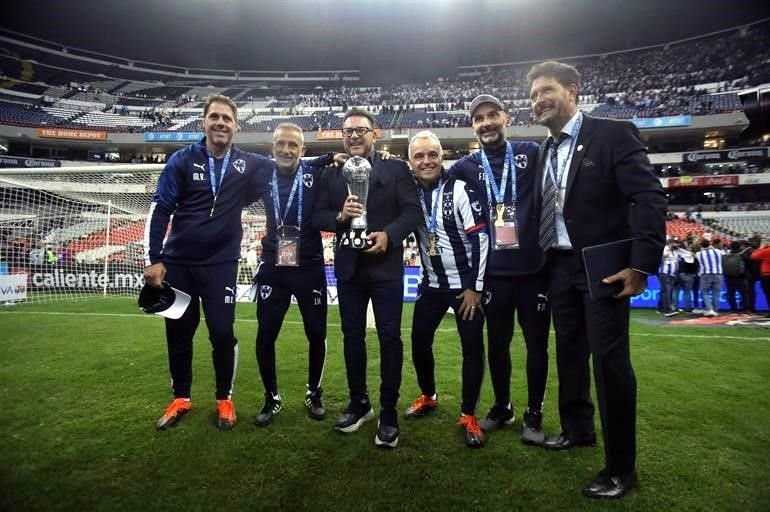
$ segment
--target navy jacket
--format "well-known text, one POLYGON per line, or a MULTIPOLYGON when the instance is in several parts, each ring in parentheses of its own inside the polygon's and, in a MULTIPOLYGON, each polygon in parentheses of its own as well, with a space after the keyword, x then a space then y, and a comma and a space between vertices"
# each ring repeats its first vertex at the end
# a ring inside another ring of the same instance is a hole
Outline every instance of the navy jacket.
MULTIPOLYGON (((585 247, 633 237, 630 267, 651 274, 656 274, 665 242, 665 218, 667 202, 661 183, 655 175, 637 128, 630 122, 591 117, 584 114, 582 127, 576 141, 577 147, 572 159, 566 185, 563 212, 566 227, 573 249, 580 251, 585 247)), ((538 217, 541 204, 542 184, 545 168, 540 164, 536 181, 538 217)))
MULTIPOLYGON (((300 257, 299 262, 300 266, 315 265, 322 265, 324 261, 322 242, 319 229, 313 227, 313 220, 314 208, 318 192, 322 185, 322 174, 327 171, 332 172, 340 172, 334 168, 324 168, 332 159, 332 154, 312 160, 302 162, 301 168, 296 171, 302 174, 301 184, 303 196, 302 221, 300 232, 300 257)), ((267 264, 275 264, 278 239, 272 190, 272 170, 265 177, 267 182, 262 197, 264 202, 267 225, 267 233, 262 239, 262 260, 267 264)), ((286 212, 286 206, 296 175, 285 176, 278 172, 276 174, 278 187, 280 211, 282 217, 286 212)), ((283 221, 286 226, 297 226, 299 199, 299 190, 297 190, 291 206, 283 221)))
MULTIPOLYGON (((545 259, 539 244, 539 222, 537 200, 535 193, 538 164, 538 145, 533 142, 511 142, 514 154, 514 167, 516 174, 517 202, 516 218, 519 235, 520 249, 491 250, 493 243, 490 239, 490 254, 486 272, 487 276, 498 277, 535 274, 542 269, 545 259)), ((480 152, 462 158, 449 169, 450 174, 466 181, 478 194, 484 206, 485 216, 488 222, 490 201, 488 197, 485 174, 481 162, 480 152)), ((496 181, 500 186, 505 154, 505 145, 498 151, 486 153, 496 181)), ((511 201, 512 191, 512 180, 510 174, 504 197, 505 202, 511 201)))
MULTIPOLYGON (((265 185, 264 175, 272 170, 274 162, 266 157, 243 151, 233 146, 228 166, 221 184, 215 206, 210 182, 209 162, 204 139, 173 153, 161 174, 151 204, 144 236, 145 254, 145 265, 163 262, 200 265, 239 260, 242 236, 241 215, 244 207, 257 199, 265 185), (163 240, 172 214, 171 228, 164 245, 163 240)), ((215 165, 223 165, 220 159, 215 165)))

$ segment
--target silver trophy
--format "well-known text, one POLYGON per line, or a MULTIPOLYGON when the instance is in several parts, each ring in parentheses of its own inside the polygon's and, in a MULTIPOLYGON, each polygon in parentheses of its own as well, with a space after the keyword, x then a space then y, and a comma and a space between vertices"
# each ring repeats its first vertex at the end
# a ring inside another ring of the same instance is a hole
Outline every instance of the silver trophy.
POLYGON ((369 187, 369 178, 372 168, 370 163, 364 158, 357 156, 353 156, 346 161, 343 167, 343 173, 348 186, 349 194, 358 196, 358 202, 365 206, 362 216, 351 219, 349 231, 343 233, 341 241, 341 246, 362 250, 371 247, 372 243, 366 237, 367 224, 366 209, 369 187))

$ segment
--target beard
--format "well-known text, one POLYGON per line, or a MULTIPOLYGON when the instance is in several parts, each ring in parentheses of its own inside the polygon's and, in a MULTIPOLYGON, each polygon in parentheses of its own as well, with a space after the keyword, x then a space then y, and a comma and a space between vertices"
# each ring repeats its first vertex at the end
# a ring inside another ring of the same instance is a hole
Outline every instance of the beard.
POLYGON ((503 129, 495 129, 493 130, 489 130, 481 134, 477 134, 477 139, 481 145, 485 148, 490 149, 497 148, 501 146, 505 143, 505 133, 503 129), (494 133, 495 137, 491 137, 494 133))

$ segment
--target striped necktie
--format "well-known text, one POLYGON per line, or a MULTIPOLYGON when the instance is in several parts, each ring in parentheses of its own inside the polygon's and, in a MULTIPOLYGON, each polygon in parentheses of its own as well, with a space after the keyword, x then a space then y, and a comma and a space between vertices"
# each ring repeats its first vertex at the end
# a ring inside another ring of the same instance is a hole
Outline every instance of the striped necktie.
MULTIPOLYGON (((540 218, 539 235, 539 245, 545 251, 551 248, 554 244, 556 240, 555 222, 556 204, 558 190, 552 178, 552 174, 546 171, 543 187, 543 198, 540 218)), ((550 151, 549 155, 551 167, 555 176, 558 166, 558 148, 569 135, 565 133, 561 133, 557 141, 553 137, 549 137, 546 151, 550 151)))

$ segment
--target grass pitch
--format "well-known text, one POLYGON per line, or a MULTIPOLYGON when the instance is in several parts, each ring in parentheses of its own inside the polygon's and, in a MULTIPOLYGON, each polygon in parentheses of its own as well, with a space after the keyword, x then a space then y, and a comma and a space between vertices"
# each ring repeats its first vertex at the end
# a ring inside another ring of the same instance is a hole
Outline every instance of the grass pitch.
MULTIPOLYGON (((460 398, 460 349, 452 317, 445 318, 435 344, 440 408, 434 415, 415 421, 401 420, 401 440, 397 450, 387 451, 374 447, 375 420, 349 436, 332 431, 334 419, 348 402, 337 308, 330 307, 327 364, 323 383, 328 416, 322 423, 307 418, 303 403, 307 366, 306 343, 296 306, 291 308, 277 346, 279 388, 285 405, 271 426, 259 429, 251 422, 264 401, 254 353, 255 324, 253 304, 238 304, 236 330, 241 349, 235 397, 239 423, 232 432, 218 432, 214 426, 213 374, 208 340, 203 325, 195 341, 193 409, 175 429, 156 433, 154 423, 171 398, 162 320, 138 312, 133 301, 117 299, 60 304, 15 306, 0 309, 0 402, 4 414, 0 427, 0 510, 83 510, 112 511, 161 510, 380 510, 589 511, 618 510, 769 511, 770 503, 770 331, 739 327, 656 327, 632 321, 632 355, 638 380, 638 488, 620 502, 598 502, 581 497, 579 489, 603 467, 602 446, 554 454, 519 443, 521 406, 526 400, 523 345, 517 328, 512 349, 514 372, 512 390, 518 417, 514 426, 491 434, 482 450, 465 448, 457 421, 460 398)), ((401 414, 418 393, 409 347, 412 307, 406 304, 403 319, 405 350, 401 414)), ((546 397, 544 427, 549 434, 558 433, 556 375, 551 336, 551 376, 546 397)), ((379 379, 376 336, 369 332, 369 392, 376 403, 379 379)), ((489 379, 485 380, 479 414, 485 414, 493 399, 489 379)), ((634 312, 634 319, 649 319, 654 313, 634 312)))

